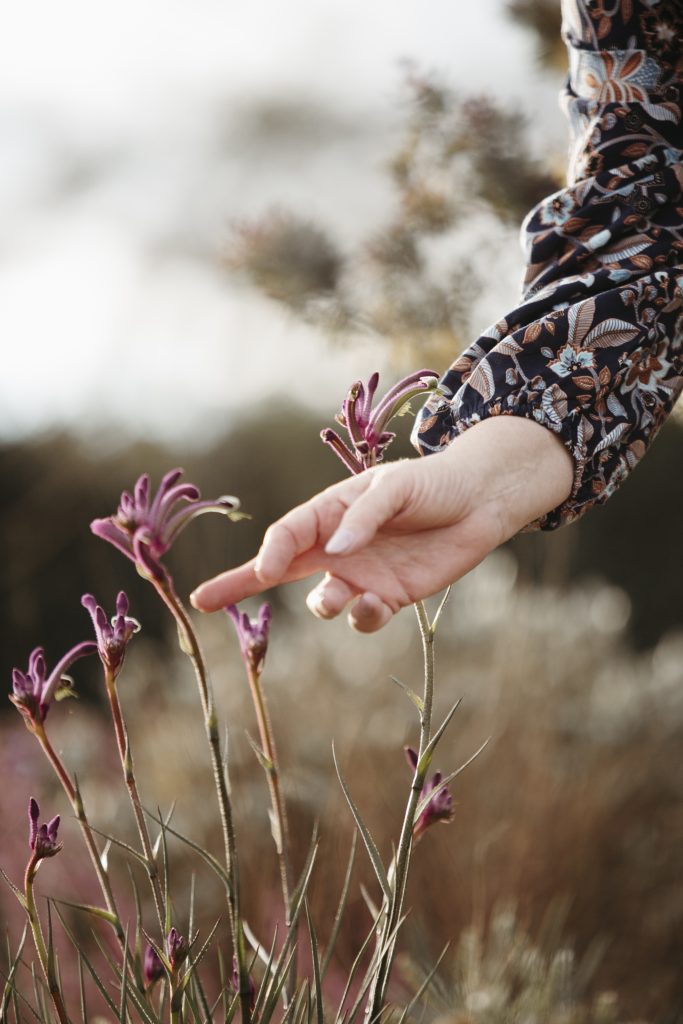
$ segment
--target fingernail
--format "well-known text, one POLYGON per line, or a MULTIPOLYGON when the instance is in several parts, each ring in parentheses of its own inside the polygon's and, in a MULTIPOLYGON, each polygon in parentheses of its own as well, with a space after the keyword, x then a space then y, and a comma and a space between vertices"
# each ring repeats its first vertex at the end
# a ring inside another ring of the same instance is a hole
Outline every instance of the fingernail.
POLYGON ((307 595, 306 602, 307 606, 313 614, 320 618, 327 618, 329 614, 324 602, 323 595, 314 590, 307 595))
POLYGON ((190 594, 189 599, 191 605, 198 610, 199 610, 197 602, 199 600, 202 588, 200 587, 195 590, 190 594))
POLYGON ((333 555, 339 555, 344 554, 352 548, 356 541, 356 535, 347 529, 339 528, 332 536, 325 546, 325 553, 333 555))

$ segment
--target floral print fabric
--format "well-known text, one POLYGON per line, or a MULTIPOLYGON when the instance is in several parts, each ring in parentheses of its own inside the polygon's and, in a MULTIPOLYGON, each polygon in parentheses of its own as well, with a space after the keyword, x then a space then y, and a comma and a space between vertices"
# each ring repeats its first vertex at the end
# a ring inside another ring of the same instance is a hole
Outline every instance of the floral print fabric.
POLYGON ((560 436, 573 458, 575 473, 571 497, 535 525, 547 530, 574 520, 594 504, 606 501, 637 463, 676 402, 683 382, 683 0, 563 0, 563 35, 570 52, 570 72, 560 101, 569 118, 571 139, 566 187, 540 202, 528 215, 521 229, 527 262, 521 303, 465 350, 442 378, 441 387, 421 412, 412 439, 423 455, 441 449, 469 427, 492 415, 519 415, 536 420, 560 436))

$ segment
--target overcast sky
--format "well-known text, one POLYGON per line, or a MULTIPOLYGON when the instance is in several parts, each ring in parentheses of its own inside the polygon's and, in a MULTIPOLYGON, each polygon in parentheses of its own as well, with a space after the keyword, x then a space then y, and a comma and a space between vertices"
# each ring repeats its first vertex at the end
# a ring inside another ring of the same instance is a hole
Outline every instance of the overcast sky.
MULTIPOLYGON (((408 58, 469 91, 489 90, 527 108, 536 107, 555 144, 563 134, 555 99, 557 85, 533 73, 529 39, 501 16, 501 0, 375 0, 363 3, 346 0, 250 0, 249 5, 205 0, 119 0, 115 6, 83 0, 5 5, 0 30, 0 339, 0 440, 55 425, 86 431, 92 425, 170 439, 222 429, 239 407, 283 390, 320 407, 335 406, 348 381, 384 364, 380 344, 353 351, 329 347, 321 338, 225 275, 218 260, 231 222, 280 201, 329 225, 350 243, 390 209, 391 196, 382 168, 400 117, 401 59, 408 58), (329 109, 327 128, 307 134, 304 116, 296 149, 287 138, 258 136, 259 114, 272 109, 314 110, 329 109)), ((495 319, 514 293, 520 258, 514 251, 483 302, 482 315, 495 319)))

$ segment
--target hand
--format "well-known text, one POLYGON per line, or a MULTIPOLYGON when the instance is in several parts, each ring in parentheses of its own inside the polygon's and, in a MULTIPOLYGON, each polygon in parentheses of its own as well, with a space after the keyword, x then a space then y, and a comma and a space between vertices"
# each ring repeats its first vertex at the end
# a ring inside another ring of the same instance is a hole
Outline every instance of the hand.
POLYGON ((513 416, 496 416, 475 425, 440 453, 382 465, 337 483, 294 509, 268 528, 257 557, 202 584, 191 596, 192 604, 201 611, 213 611, 276 585, 324 571, 326 575, 307 597, 308 608, 320 618, 334 618, 350 605, 349 622, 357 630, 370 633, 382 627, 400 608, 433 594, 462 577, 494 549, 533 520, 559 505, 569 496, 573 475, 572 458, 556 436, 536 422, 513 416))

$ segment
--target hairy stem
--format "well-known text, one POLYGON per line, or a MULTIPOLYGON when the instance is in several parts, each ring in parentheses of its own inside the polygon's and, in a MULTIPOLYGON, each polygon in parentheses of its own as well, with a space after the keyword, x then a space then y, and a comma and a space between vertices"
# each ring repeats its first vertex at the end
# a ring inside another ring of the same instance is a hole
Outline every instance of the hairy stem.
POLYGON ((192 662, 199 692, 222 825, 226 866, 230 883, 228 887, 228 909, 233 946, 238 966, 242 1024, 250 1024, 251 1015, 248 967, 240 911, 239 873, 233 816, 221 753, 215 704, 199 642, 188 615, 182 603, 176 594, 170 578, 166 575, 162 580, 152 580, 155 588, 174 618, 178 629, 182 648, 192 662))
POLYGON ((24 883, 24 892, 26 903, 26 909, 36 949, 41 966, 57 1016, 61 1024, 70 1024, 59 987, 53 973, 50 969, 48 954, 35 902, 33 883, 40 859, 34 850, 26 868, 24 883))
POLYGON ((137 786, 131 749, 116 686, 116 676, 110 669, 105 668, 105 684, 110 706, 121 764, 143 851, 145 856, 148 875, 153 894, 162 940, 165 932, 166 908, 152 846, 137 786))
MULTIPOLYGON (((281 788, 278 758, 273 731, 261 682, 261 672, 248 665, 247 673, 258 724, 261 746, 268 762, 267 775, 273 815, 278 833, 276 841, 285 916, 285 923, 288 935, 291 928, 291 876, 289 828, 286 813, 286 807, 281 788)), ((296 987, 296 949, 295 949, 286 984, 287 1004, 291 999, 296 987)))
POLYGON ((114 895, 108 875, 104 868, 96 841, 87 818, 81 797, 63 762, 53 747, 45 731, 44 727, 41 723, 35 727, 34 732, 42 748, 60 781, 77 819, 100 885, 107 909, 116 919, 112 926, 122 950, 126 948, 125 936, 114 895))
MULTIPOLYGON (((413 830, 414 818, 425 781, 426 769, 420 770, 419 765, 431 736, 431 726, 434 680, 434 632, 428 618, 424 603, 420 601, 415 604, 423 648, 424 670, 424 684, 420 722, 420 737, 418 755, 418 766, 415 771, 405 812, 397 851, 394 863, 395 867, 392 882, 392 897, 378 935, 378 948, 382 948, 397 927, 402 911, 413 845, 413 830)), ((375 1021, 382 1010, 394 955, 396 936, 394 935, 378 964, 366 1007, 366 1019, 370 1022, 375 1021)))

